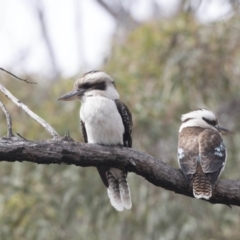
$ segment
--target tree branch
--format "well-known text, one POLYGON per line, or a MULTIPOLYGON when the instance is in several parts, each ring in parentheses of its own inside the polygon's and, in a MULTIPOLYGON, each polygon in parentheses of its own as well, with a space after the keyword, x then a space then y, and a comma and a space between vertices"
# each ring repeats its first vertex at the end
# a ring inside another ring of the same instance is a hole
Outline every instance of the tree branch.
POLYGON ((51 41, 50 35, 47 29, 46 13, 45 12, 43 5, 43 1, 36 1, 34 2, 36 9, 36 16, 40 26, 42 32, 43 40, 44 40, 46 45, 47 51, 49 55, 50 60, 53 73, 53 80, 57 80, 60 74, 60 70, 57 63, 56 57, 55 57, 53 45, 51 41))
MULTIPOLYGON (((121 1, 117 2, 114 5, 113 1, 110 5, 108 2, 108 5, 105 1, 101 0, 96 0, 97 3, 102 7, 115 19, 117 23, 127 30, 130 31, 135 28, 139 25, 139 22, 133 18, 128 10, 127 10, 123 7, 123 3, 121 1)), ((129 5, 130 4, 133 2, 129 1, 129 5)))
POLYGON ((12 73, 2 68, 0 68, 0 70, 5 72, 17 79, 21 81, 23 81, 30 84, 38 84, 35 82, 30 82, 25 79, 20 78, 12 73))
MULTIPOLYGON (((26 141, 19 139, 14 139, 0 138, 0 161, 7 161, 11 162, 18 161, 26 161, 41 164, 70 164, 83 167, 98 166, 105 166, 123 168, 130 172, 133 172, 145 178, 146 180, 155 185, 185 196, 193 197, 192 188, 187 185, 181 170, 176 169, 153 157, 145 153, 132 149, 117 147, 110 147, 92 144, 87 144, 72 142, 51 140, 38 142, 26 141)), ((211 203, 215 203, 240 206, 240 181, 228 180, 219 179, 213 186, 213 195, 209 202, 211 203)))
POLYGON ((3 111, 6 117, 7 125, 7 137, 10 138, 14 136, 12 130, 12 121, 11 117, 6 108, 4 104, 0 101, 0 107, 3 111))
POLYGON ((41 125, 51 134, 53 138, 59 137, 59 135, 53 127, 40 117, 29 109, 26 105, 25 105, 19 100, 10 93, 4 86, 0 84, 0 91, 1 91, 11 100, 19 107, 24 111, 31 117, 41 125))

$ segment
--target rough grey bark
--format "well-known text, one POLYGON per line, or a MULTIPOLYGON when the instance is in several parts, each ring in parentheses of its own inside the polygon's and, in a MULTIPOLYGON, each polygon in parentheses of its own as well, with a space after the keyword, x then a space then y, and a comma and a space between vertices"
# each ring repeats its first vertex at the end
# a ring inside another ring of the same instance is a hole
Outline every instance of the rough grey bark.
MULTIPOLYGON (((140 152, 136 150, 127 148, 103 146, 94 144, 87 144, 74 142, 67 137, 63 138, 64 139, 41 141, 26 141, 22 139, 14 138, 0 138, 0 161, 6 161, 10 162, 19 161, 24 161, 41 164, 70 164, 83 167, 98 166, 108 166, 127 169, 129 172, 133 172, 145 178, 146 180, 155 185, 177 193, 191 197, 193 197, 192 188, 186 184, 184 177, 181 171, 172 167, 157 159, 145 153, 140 152)), ((240 181, 228 180, 219 179, 213 186, 213 196, 208 202, 230 205, 235 205, 240 206, 240 181)))

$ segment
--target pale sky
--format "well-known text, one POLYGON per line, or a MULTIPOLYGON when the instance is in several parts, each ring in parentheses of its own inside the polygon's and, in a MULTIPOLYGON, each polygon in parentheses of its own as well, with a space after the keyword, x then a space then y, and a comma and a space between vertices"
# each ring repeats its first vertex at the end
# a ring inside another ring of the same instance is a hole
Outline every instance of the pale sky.
MULTIPOLYGON (((111 44, 111 38, 114 32, 115 27, 115 23, 110 15, 93 0, 42 0, 47 20, 47 28, 51 39, 58 65, 64 77, 70 77, 81 70, 85 72, 92 69, 101 67, 102 61, 109 51, 111 44), (77 29, 76 8, 79 13, 77 16, 81 27, 77 29)), ((43 76, 47 76, 51 72, 49 59, 47 57, 45 44, 42 40, 42 35, 36 15, 35 5, 38 0, 0 0, 0 67, 19 73, 39 74, 43 76)), ((210 2, 206 0, 197 13, 197 17, 203 22, 213 21, 228 14, 231 10, 228 4, 223 1, 213 0, 210 2)), ((138 3, 133 6, 133 15, 138 19, 143 20, 147 20, 151 14, 151 10, 149 6, 149 0, 138 0, 138 3)), ((177 6, 178 0, 157 0, 166 16, 174 12, 175 7, 177 6)))

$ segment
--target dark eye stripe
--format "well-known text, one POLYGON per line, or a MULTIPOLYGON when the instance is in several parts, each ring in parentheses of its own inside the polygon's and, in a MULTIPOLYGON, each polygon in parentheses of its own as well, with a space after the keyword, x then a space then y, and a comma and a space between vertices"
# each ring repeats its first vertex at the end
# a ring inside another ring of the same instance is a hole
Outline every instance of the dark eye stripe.
POLYGON ((92 88, 98 90, 104 90, 102 91, 106 90, 106 82, 101 82, 94 84, 92 88))
POLYGON ((215 120, 210 120, 203 117, 202 119, 210 125, 215 126, 217 125, 217 121, 215 120))
POLYGON ((90 89, 102 90, 106 90, 106 82, 99 82, 95 83, 85 83, 80 85, 79 88, 90 89))

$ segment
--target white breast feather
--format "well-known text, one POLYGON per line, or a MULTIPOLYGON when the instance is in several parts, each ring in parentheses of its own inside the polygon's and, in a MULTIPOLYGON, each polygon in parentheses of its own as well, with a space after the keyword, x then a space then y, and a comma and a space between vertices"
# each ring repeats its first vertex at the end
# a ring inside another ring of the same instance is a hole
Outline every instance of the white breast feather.
POLYGON ((81 120, 85 123, 85 126, 89 143, 95 143, 111 145, 123 144, 123 139, 124 127, 121 116, 118 111, 115 103, 113 100, 99 96, 94 97, 88 97, 84 102, 81 107, 80 112, 80 116, 81 120))

